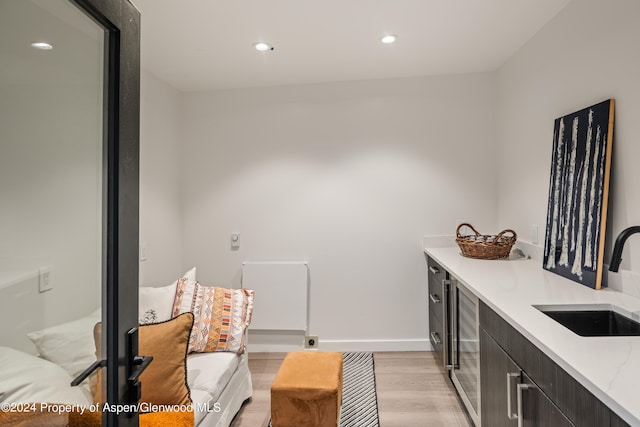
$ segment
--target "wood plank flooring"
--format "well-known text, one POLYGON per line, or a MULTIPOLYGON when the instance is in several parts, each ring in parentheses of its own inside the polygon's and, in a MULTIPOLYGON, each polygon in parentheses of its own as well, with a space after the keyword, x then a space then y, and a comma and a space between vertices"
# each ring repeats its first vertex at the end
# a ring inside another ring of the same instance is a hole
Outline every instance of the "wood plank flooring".
MULTIPOLYGON (((457 427, 468 427, 472 426, 451 384, 440 371, 431 352, 374 352, 380 423, 381 427, 457 427)), ((251 353, 249 357, 249 367, 252 373, 253 389, 253 397, 243 407, 232 423, 231 427, 265 427, 269 420, 270 386, 285 355, 284 353, 251 353)))

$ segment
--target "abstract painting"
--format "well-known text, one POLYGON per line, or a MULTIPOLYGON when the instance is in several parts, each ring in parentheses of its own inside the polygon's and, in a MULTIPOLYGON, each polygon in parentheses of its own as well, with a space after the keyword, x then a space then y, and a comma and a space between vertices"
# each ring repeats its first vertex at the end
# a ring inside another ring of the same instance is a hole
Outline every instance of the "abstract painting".
POLYGON ((595 289, 601 289, 603 281, 603 260, 613 131, 614 109, 614 100, 610 99, 555 120, 554 130, 543 268, 567 278, 595 289))

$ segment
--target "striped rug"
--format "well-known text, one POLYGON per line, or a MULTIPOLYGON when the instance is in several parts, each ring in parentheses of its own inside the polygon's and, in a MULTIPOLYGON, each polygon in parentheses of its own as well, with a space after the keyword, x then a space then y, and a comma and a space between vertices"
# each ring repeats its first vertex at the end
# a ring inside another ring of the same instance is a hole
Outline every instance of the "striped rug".
POLYGON ((373 353, 363 352, 347 352, 343 354, 343 390, 341 412, 340 427, 379 427, 379 423, 376 388, 373 353))
MULTIPOLYGON (((339 427, 379 427, 379 423, 373 353, 367 352, 345 352, 343 355, 343 386, 341 412, 341 416, 339 427)), ((267 425, 271 427, 271 422, 267 425)))

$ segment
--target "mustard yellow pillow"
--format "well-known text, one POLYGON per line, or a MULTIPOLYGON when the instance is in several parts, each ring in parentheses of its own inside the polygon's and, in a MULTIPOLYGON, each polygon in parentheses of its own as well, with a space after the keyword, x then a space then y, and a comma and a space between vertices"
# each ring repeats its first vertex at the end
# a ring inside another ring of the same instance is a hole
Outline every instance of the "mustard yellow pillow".
MULTIPOLYGON (((139 378, 142 385, 142 396, 140 401, 155 405, 187 405, 192 403, 187 382, 187 371, 186 360, 189 338, 193 323, 193 313, 184 313, 170 320, 163 322, 139 326, 139 355, 144 356, 153 356, 153 360, 139 378)), ((101 323, 98 323, 94 330, 97 354, 101 356, 101 323)), ((103 402, 101 378, 99 378, 94 399, 98 403, 103 402)))

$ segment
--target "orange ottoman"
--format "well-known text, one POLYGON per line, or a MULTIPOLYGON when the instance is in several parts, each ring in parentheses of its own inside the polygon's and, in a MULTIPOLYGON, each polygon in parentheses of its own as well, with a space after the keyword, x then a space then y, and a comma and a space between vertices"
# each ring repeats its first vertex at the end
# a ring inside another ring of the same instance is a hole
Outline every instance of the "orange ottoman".
POLYGON ((342 390, 342 370, 343 362, 342 353, 332 352, 301 351, 288 353, 281 365, 271 387, 271 418, 273 427, 338 427, 342 390))

